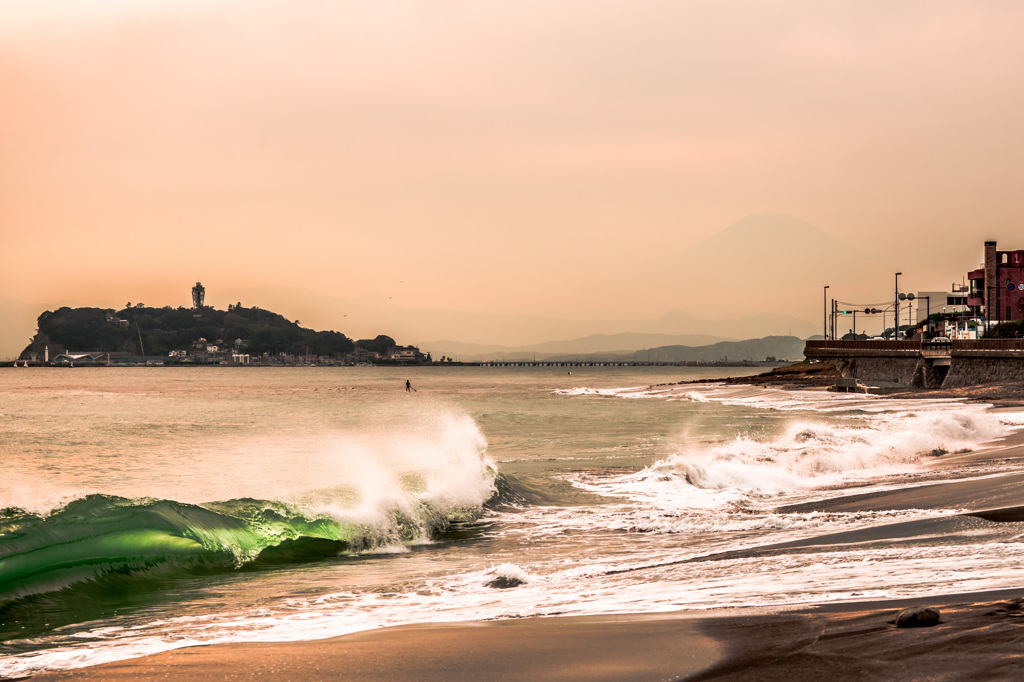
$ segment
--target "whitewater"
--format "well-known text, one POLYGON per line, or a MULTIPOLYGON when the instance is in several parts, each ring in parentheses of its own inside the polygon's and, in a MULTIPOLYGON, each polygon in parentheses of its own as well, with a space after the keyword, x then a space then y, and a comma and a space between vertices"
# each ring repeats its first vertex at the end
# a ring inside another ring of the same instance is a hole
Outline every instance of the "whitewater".
POLYGON ((188 646, 227 642, 309 640, 400 624, 586 614, 659 612, 903 597, 1017 586, 1024 533, 1018 524, 994 524, 962 515, 963 507, 877 506, 846 510, 838 499, 1020 474, 1019 464, 993 454, 1024 425, 1024 413, 946 400, 896 401, 877 397, 679 382, 725 376, 722 368, 541 368, 151 368, 37 369, 0 372, 0 677, 93 665, 188 646), (420 390, 405 394, 406 378, 420 390))

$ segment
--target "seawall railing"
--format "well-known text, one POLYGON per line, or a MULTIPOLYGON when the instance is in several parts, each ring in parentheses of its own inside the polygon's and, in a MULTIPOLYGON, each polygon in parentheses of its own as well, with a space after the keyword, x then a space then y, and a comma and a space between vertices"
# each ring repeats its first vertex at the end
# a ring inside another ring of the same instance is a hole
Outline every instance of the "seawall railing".
POLYGON ((981 339, 977 340, 953 340, 952 345, 954 351, 990 350, 997 351, 1024 351, 1024 339, 981 339))
POLYGON ((927 357, 957 354, 996 354, 1010 357, 1024 353, 1024 339, 981 339, 977 340, 928 341, 914 340, 810 340, 805 342, 805 355, 809 357, 840 357, 846 354, 863 357, 875 354, 879 356, 903 356, 919 354, 927 357))
POLYGON ((920 350, 921 346, 921 340, 897 340, 893 341, 879 340, 807 340, 805 348, 837 350, 877 350, 882 351, 907 350, 911 351, 920 350))

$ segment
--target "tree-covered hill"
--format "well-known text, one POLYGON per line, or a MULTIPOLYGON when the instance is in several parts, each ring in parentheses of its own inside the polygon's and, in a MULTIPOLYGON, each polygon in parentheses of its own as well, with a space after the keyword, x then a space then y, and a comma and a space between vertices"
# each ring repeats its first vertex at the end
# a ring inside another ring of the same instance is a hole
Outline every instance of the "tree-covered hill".
POLYGON ((230 306, 227 311, 206 307, 198 309, 178 307, 149 308, 140 304, 117 311, 109 309, 64 307, 54 311, 46 311, 38 317, 38 332, 21 356, 26 358, 35 351, 41 358, 44 345, 49 345, 51 357, 65 351, 125 352, 150 356, 165 356, 172 350, 188 349, 194 341, 204 337, 210 344, 220 339, 229 347, 241 338, 246 353, 257 355, 267 352, 335 356, 350 352, 355 347, 353 341, 340 332, 310 330, 273 312, 254 307, 230 306))

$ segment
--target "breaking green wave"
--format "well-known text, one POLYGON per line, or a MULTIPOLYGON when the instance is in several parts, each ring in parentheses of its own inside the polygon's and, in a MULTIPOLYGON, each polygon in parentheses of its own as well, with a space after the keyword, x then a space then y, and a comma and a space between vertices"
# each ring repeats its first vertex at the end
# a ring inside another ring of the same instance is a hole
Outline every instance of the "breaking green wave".
POLYGON ((420 501, 411 513, 393 510, 380 516, 385 520, 374 525, 342 522, 329 516, 313 514, 283 502, 243 499, 197 505, 165 500, 135 499, 95 494, 75 500, 44 517, 11 507, 0 512, 0 604, 28 596, 58 591, 80 583, 153 574, 230 571, 245 567, 314 560, 387 545, 423 542, 456 522, 473 520, 481 513, 481 508, 457 508, 435 509, 420 501))

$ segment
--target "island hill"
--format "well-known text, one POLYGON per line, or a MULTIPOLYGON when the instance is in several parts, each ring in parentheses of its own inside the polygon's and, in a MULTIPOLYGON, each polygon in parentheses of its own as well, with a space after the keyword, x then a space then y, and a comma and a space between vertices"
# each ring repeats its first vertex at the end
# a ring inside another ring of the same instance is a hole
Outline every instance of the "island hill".
POLYGON ((400 346, 391 337, 383 335, 354 341, 339 331, 314 331, 269 310, 233 304, 225 311, 202 305, 198 300, 192 308, 166 306, 159 308, 128 304, 121 310, 86 307, 65 307, 39 315, 37 333, 18 358, 19 364, 65 366, 162 364, 169 365, 347 365, 386 364, 545 365, 555 366, 606 365, 754 366, 783 364, 785 358, 801 358, 804 341, 792 336, 719 342, 702 346, 667 345, 638 351, 602 352, 518 352, 514 349, 474 362, 455 362, 451 350, 437 361, 414 346, 400 346))
POLYGON ((221 310, 206 306, 152 308, 142 304, 128 305, 121 310, 84 307, 76 308, 64 307, 41 314, 38 319, 38 331, 18 359, 33 364, 67 365, 150 364, 424 364, 432 360, 413 346, 400 346, 390 337, 384 335, 354 341, 341 332, 311 330, 276 313, 256 307, 244 307, 240 303, 221 310))

